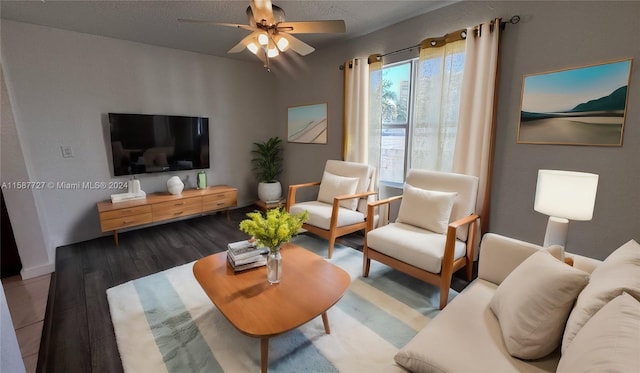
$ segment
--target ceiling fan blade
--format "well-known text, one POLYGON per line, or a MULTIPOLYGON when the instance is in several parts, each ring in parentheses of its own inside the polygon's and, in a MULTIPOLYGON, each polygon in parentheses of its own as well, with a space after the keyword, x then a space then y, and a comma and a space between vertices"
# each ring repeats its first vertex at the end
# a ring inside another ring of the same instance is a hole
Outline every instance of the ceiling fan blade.
POLYGON ((282 22, 278 24, 278 30, 293 34, 308 33, 343 33, 347 30, 343 20, 327 20, 325 21, 310 21, 288 22, 282 22))
POLYGON ((299 54, 303 56, 307 55, 316 50, 314 48, 297 38, 291 35, 287 34, 283 32, 279 34, 289 41, 289 48, 299 54))
POLYGON ((265 20, 266 24, 269 25, 275 24, 275 18, 274 18, 272 5, 270 0, 250 0, 250 6, 256 23, 262 23, 262 20, 265 20))
POLYGON ((257 38, 258 31, 254 31, 254 32, 250 34, 244 38, 231 49, 226 53, 238 53, 243 51, 249 43, 249 42, 255 38, 257 38))
POLYGON ((256 30, 256 28, 249 25, 230 23, 217 22, 208 20, 185 19, 183 19, 179 18, 178 21, 181 22, 193 23, 210 24, 220 26, 231 27, 243 29, 252 31, 256 30))

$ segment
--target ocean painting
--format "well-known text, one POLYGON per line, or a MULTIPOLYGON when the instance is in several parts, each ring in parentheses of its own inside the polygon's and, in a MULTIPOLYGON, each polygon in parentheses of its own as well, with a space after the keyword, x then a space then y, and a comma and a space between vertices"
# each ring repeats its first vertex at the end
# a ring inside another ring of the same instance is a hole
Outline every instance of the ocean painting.
POLYGON ((288 142, 306 143, 327 144, 327 103, 320 104, 297 106, 288 108, 288 142))
POLYGON ((520 121, 517 143, 552 144, 606 146, 621 146, 624 125, 632 59, 614 62, 539 74, 524 76, 520 121))

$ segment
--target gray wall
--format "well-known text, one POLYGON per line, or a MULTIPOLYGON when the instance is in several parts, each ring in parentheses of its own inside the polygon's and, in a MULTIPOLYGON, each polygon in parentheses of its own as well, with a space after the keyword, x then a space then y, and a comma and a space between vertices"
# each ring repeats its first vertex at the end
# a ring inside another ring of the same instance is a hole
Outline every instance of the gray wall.
MULTIPOLYGON (((502 44, 500 93, 498 107, 498 129, 492 202, 491 231, 538 243, 542 243, 547 217, 532 210, 538 168, 555 168, 599 173, 601 178, 594 216, 591 222, 571 222, 567 249, 601 259, 630 238, 640 239, 639 171, 640 105, 638 64, 640 37, 635 28, 640 8, 639 2, 489 2, 469 1, 455 4, 341 44, 322 48, 303 58, 289 55, 274 64, 273 74, 266 74, 259 62, 244 62, 2 20, 2 64, 15 118, 17 142, 3 143, 2 156, 22 153, 24 166, 13 171, 33 181, 113 181, 109 168, 105 114, 112 111, 197 115, 210 116, 212 152, 212 166, 208 173, 210 184, 230 184, 240 188, 239 204, 250 204, 255 198, 256 181, 248 168, 252 143, 276 135, 286 138, 287 106, 326 102, 329 109, 329 141, 328 145, 285 144, 285 171, 281 178, 284 188, 290 184, 319 179, 326 159, 341 159, 343 74, 337 67, 347 59, 392 51, 416 44, 423 39, 499 17, 507 19, 518 13, 522 18, 521 24, 506 27, 502 44), (522 75, 631 57, 636 59, 631 84, 623 147, 607 148, 516 144, 522 75), (62 159, 60 145, 72 145, 76 158, 62 159)), ((57 246, 101 236, 95 203, 109 198, 112 190, 42 190, 23 197, 31 203, 29 215, 8 203, 13 226, 34 227, 42 233, 45 248, 19 244, 20 256, 29 255, 33 268, 52 266, 57 246)), ((169 175, 141 176, 142 188, 148 192, 164 190, 169 175)), ((177 174, 193 183, 195 172, 182 172, 177 174)))
POLYGON ((497 143, 495 157, 490 231, 537 243, 543 242, 547 217, 532 210, 538 168, 546 168, 593 172, 601 175, 593 220, 588 222, 570 222, 567 250, 602 259, 620 245, 632 238, 640 241, 640 161, 640 105, 638 61, 640 54, 640 37, 636 25, 640 7, 639 2, 488 2, 472 1, 458 3, 384 29, 327 50, 321 50, 305 58, 305 66, 278 78, 278 121, 282 125, 281 134, 286 134, 286 107, 307 102, 329 102, 329 145, 287 144, 287 171, 283 178, 283 185, 320 179, 325 159, 341 157, 342 121, 342 74, 338 67, 344 60, 392 51, 413 45, 427 37, 439 36, 451 31, 500 17, 506 20, 517 13, 523 19, 518 25, 509 25, 503 35, 498 110, 497 143), (517 144, 516 140, 523 75, 614 60, 634 57, 623 147, 593 147, 517 144))
MULTIPOLYGON (((238 204, 250 204, 255 200, 257 183, 249 167, 253 142, 265 140, 277 130, 273 114, 275 99, 254 88, 274 86, 274 76, 266 73, 259 63, 245 62, 15 22, 2 20, 2 65, 13 108, 19 143, 3 144, 2 157, 19 152, 24 153, 24 167, 14 175, 27 175, 30 181, 59 182, 95 182, 126 181, 126 177, 111 177, 107 112, 149 113, 205 116, 210 118, 211 169, 207 170, 209 184, 228 184, 239 188, 238 204), (72 146, 75 158, 61 158, 61 145, 72 146)), ((13 226, 39 228, 44 232, 46 249, 18 242, 21 259, 41 252, 35 260, 24 263, 27 272, 35 267, 50 264, 55 260, 55 247, 101 236, 96 203, 124 190, 67 190, 46 187, 44 190, 20 192, 33 194, 40 219, 24 214, 20 205, 7 203, 13 226)), ((140 175, 142 189, 147 192, 166 191, 166 181, 174 174, 140 175)), ((196 171, 188 172, 175 172, 185 181, 188 187, 194 187, 196 171)))

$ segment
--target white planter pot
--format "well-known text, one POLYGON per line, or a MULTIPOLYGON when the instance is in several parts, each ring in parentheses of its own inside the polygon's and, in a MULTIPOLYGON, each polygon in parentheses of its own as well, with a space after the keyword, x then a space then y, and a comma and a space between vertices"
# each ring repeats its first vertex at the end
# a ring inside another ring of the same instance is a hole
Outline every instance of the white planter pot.
POLYGON ((280 200, 282 196, 282 190, 280 182, 276 181, 267 183, 261 181, 258 186, 258 196, 260 200, 267 202, 276 202, 280 200))

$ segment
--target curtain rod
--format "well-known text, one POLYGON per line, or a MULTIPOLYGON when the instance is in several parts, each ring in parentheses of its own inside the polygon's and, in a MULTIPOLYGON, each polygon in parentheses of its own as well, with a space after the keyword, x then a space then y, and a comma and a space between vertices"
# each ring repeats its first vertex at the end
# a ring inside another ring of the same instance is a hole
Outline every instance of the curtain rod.
MULTIPOLYGON (((379 60, 383 57, 396 54, 405 52, 409 52, 417 48, 420 48, 422 43, 404 48, 394 51, 382 54, 376 54, 369 56, 369 64, 374 60, 379 60)), ((514 15, 507 21, 501 21, 500 24, 501 29, 505 28, 507 24, 512 24, 514 25, 520 22, 521 18, 519 15, 514 15)), ((340 65, 338 70, 343 70, 345 65, 340 65)), ((461 30, 461 34, 463 31, 465 35, 461 35, 462 38, 466 38, 466 32, 461 30)), ((431 45, 435 45, 433 40, 431 45)))

